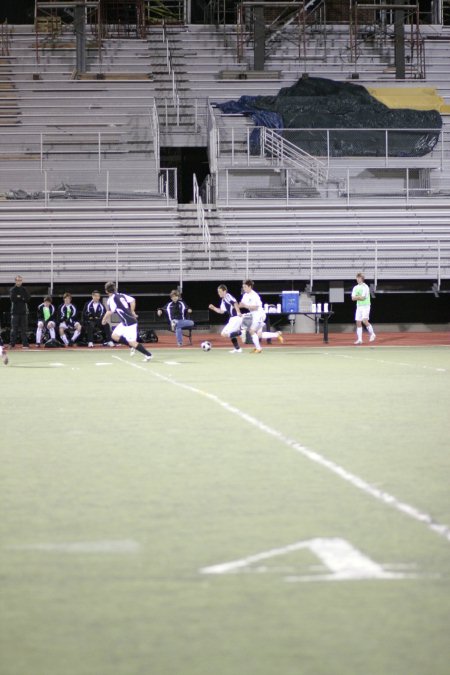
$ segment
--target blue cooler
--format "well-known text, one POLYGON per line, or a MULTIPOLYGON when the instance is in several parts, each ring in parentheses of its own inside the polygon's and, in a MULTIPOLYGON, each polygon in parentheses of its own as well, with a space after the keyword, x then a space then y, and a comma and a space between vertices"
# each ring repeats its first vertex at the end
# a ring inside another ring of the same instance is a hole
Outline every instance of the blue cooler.
POLYGON ((284 313, 294 313, 299 312, 299 291, 282 291, 281 297, 282 311, 284 313))

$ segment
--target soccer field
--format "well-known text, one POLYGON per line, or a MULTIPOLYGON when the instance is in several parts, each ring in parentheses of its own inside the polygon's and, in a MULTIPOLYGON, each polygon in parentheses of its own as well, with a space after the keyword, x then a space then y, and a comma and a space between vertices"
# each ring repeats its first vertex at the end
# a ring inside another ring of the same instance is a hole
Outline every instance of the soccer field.
POLYGON ((1 537, 0 674, 9 675, 445 675, 449 673, 450 565, 450 347, 268 348, 260 355, 230 355, 227 349, 156 349, 153 362, 143 363, 126 349, 13 351, 8 367, 1 366, 1 537))

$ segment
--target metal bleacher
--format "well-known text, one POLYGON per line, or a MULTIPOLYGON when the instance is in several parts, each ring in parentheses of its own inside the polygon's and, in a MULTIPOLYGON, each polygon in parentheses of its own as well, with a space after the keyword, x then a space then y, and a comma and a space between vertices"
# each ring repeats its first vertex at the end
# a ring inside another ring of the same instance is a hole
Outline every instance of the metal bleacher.
MULTIPOLYGON (((249 275, 266 279, 346 279, 359 267, 377 279, 426 279, 435 282, 450 278, 450 156, 448 116, 444 116, 444 132, 434 152, 419 160, 313 157, 280 145, 277 136, 268 132, 264 142, 271 143, 271 153, 251 154, 249 140, 254 125, 245 116, 224 116, 212 103, 246 94, 275 94, 280 88, 294 83, 303 73, 348 80, 353 66, 348 57, 348 37, 343 26, 329 26, 327 57, 324 61, 320 35, 307 34, 307 54, 301 63, 290 40, 271 51, 266 67, 274 74, 263 81, 251 77, 251 49, 247 46, 241 59, 237 58, 234 27, 175 25, 164 30, 159 26, 149 26, 145 39, 106 38, 101 60, 93 47, 88 53, 88 74, 79 78, 74 71, 73 38, 69 35, 50 49, 43 46, 37 61, 32 27, 13 27, 9 55, 0 59, 0 231, 0 282, 8 283, 19 268, 29 281, 100 281, 110 277, 128 281, 237 278, 249 275), (178 204, 174 190, 168 190, 168 170, 161 171, 159 156, 162 145, 208 145, 211 174, 207 194, 192 205, 178 204)), ((358 62, 359 83, 383 86, 435 86, 448 103, 450 99, 449 69, 445 54, 448 43, 444 30, 428 26, 426 80, 395 81, 391 67, 393 46, 377 52, 371 44, 362 49, 358 62)))

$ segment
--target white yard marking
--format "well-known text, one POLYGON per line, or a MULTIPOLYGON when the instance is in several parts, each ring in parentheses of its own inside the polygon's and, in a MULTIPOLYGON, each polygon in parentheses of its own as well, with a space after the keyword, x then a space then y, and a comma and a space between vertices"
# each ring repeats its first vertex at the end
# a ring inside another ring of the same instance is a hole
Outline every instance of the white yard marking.
POLYGON ((181 365, 181 363, 176 361, 172 361, 168 360, 170 361, 165 361, 163 362, 164 364, 172 366, 173 365, 181 365))
POLYGON ((74 542, 54 543, 40 543, 7 547, 7 550, 22 551, 31 551, 55 553, 60 553, 77 554, 81 553, 120 554, 128 554, 140 552, 140 545, 138 542, 131 540, 101 540, 97 541, 74 542))
MULTIPOLYGON (((201 574, 220 575, 247 570, 255 563, 301 550, 307 550, 316 555, 323 564, 330 572, 326 574, 302 575, 289 576, 284 579, 289 582, 322 581, 340 581, 378 579, 386 580, 410 578, 416 575, 405 575, 404 573, 387 571, 383 566, 370 559, 344 539, 336 538, 317 538, 299 542, 229 562, 211 566, 200 569, 201 574)), ((260 572, 268 571, 268 569, 259 567, 255 571, 260 572)))
POLYGON ((378 488, 317 452, 302 445, 294 439, 290 438, 280 431, 272 427, 225 401, 213 394, 190 385, 172 379, 153 370, 125 360, 117 356, 112 356, 125 364, 143 371, 165 382, 201 396, 213 402, 264 433, 275 438, 279 441, 315 463, 325 468, 368 495, 389 506, 401 513, 423 524, 426 528, 450 542, 450 527, 445 524, 436 522, 432 516, 407 503, 400 500, 393 495, 378 488))
POLYGON ((49 363, 49 366, 54 367, 63 367, 66 365, 63 363, 55 362, 53 363, 49 363))
POLYGON ((98 366, 110 366, 114 364, 111 362, 96 362, 95 365, 98 366))
POLYGON ((378 359, 360 356, 358 355, 352 355, 342 354, 337 351, 335 353, 334 349, 333 351, 325 352, 326 356, 337 356, 343 358, 356 360, 361 361, 367 361, 373 363, 378 363, 390 366, 395 366, 413 368, 417 368, 435 372, 445 373, 449 371, 445 368, 429 366, 421 364, 416 364, 405 362, 397 362, 384 359, 378 359))

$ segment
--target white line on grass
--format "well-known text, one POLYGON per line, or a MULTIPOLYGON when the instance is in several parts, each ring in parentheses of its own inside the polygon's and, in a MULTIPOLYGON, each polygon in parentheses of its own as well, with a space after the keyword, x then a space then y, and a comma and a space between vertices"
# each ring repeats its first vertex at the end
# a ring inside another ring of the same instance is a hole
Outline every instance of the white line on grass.
POLYGON ((436 367, 418 364, 414 364, 405 362, 397 362, 384 359, 377 359, 365 357, 357 355, 351 355, 347 354, 335 353, 333 349, 332 351, 324 352, 328 355, 337 356, 343 358, 355 360, 360 361, 367 361, 373 363, 378 363, 390 366, 396 366, 413 368, 426 370, 430 370, 435 372, 445 373, 449 371, 445 368, 436 367))
POLYGON ((95 541, 66 542, 58 543, 54 542, 46 543, 39 543, 26 545, 8 546, 6 550, 17 551, 31 551, 57 553, 80 554, 80 553, 101 554, 124 554, 137 553, 140 549, 140 544, 133 540, 99 540, 95 541))
POLYGON ((147 372, 153 376, 165 382, 199 395, 215 403, 259 430, 277 439, 282 443, 316 463, 324 467, 344 480, 365 493, 417 521, 422 523, 431 531, 443 537, 450 542, 450 527, 445 524, 438 523, 428 514, 407 503, 403 502, 392 495, 372 485, 321 454, 302 445, 295 440, 290 438, 281 432, 218 397, 218 396, 193 386, 180 382, 156 372, 148 366, 144 367, 125 360, 117 356, 112 357, 125 364, 147 372))

